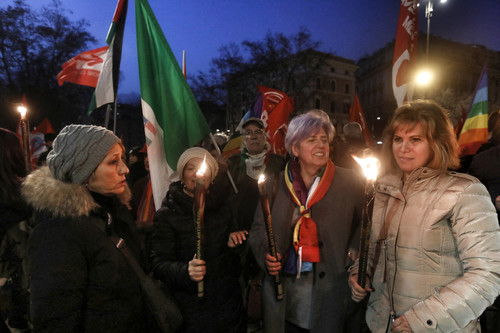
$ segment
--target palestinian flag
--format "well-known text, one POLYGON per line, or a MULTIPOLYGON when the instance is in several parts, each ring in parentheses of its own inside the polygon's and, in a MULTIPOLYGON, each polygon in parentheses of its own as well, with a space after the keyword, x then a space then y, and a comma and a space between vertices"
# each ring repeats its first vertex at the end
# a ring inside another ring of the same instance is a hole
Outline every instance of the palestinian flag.
POLYGON ((128 4, 128 0, 119 0, 117 4, 111 25, 106 38, 106 43, 110 46, 104 56, 104 61, 94 94, 91 101, 88 114, 89 114, 95 109, 103 105, 115 102, 117 94, 119 78, 119 72, 121 59, 123 36, 128 4))

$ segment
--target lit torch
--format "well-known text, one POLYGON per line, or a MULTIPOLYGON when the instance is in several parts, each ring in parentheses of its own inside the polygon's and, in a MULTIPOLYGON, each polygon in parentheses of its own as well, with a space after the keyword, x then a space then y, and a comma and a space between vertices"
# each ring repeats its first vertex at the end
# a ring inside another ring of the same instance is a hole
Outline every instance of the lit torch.
POLYGON ((27 108, 22 104, 20 104, 17 109, 21 116, 20 123, 21 128, 22 132, 22 139, 24 151, 24 158, 27 172, 29 173, 31 170, 30 145, 29 147, 29 126, 27 116, 27 108))
MULTIPOLYGON (((203 246, 204 234, 203 230, 204 220, 205 198, 206 193, 205 180, 204 176, 207 166, 205 161, 206 155, 200 168, 196 174, 196 181, 194 199, 194 204, 193 208, 195 221, 196 231, 196 255, 197 259, 203 260, 203 252, 202 250, 203 246)), ((197 287, 197 294, 200 299, 204 296, 204 280, 198 282, 197 287)))
POLYGON ((360 242, 360 249, 358 275, 358 279, 357 281, 360 286, 364 288, 366 283, 366 275, 368 259, 370 231, 371 229, 374 198, 374 193, 375 183, 380 163, 378 159, 372 157, 361 159, 355 156, 353 157, 357 163, 359 163, 366 177, 365 192, 365 196, 362 214, 360 242))
MULTIPOLYGON (((277 254, 275 241, 272 226, 272 221, 269 202, 266 191, 266 180, 264 174, 261 174, 258 180, 258 187, 260 196, 261 204, 265 222, 267 234, 268 243, 269 251, 270 255, 277 259, 277 254)), ((274 275, 275 288, 276 296, 277 300, 282 300, 284 296, 280 273, 274 275)))

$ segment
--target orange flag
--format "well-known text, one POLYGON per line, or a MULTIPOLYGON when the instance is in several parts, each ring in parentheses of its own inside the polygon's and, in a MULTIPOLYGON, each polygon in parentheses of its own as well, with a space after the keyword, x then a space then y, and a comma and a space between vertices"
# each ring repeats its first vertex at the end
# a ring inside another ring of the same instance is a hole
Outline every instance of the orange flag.
POLYGON ((363 132, 365 144, 368 147, 373 147, 374 143, 369 129, 362 109, 359 100, 357 93, 355 95, 354 102, 349 111, 349 122, 356 122, 360 124, 363 132))

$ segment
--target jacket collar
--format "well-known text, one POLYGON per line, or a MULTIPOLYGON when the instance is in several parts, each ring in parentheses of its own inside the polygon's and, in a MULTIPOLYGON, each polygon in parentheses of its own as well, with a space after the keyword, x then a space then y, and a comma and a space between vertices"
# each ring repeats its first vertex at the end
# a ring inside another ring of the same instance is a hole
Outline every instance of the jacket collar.
POLYGON ((421 167, 412 171, 409 176, 405 182, 402 181, 403 176, 403 172, 399 171, 396 173, 391 173, 383 175, 377 182, 377 191, 395 196, 399 193, 404 192, 410 187, 417 189, 420 186, 426 186, 428 180, 437 177, 441 174, 439 170, 434 169, 426 167, 421 167))
MULTIPOLYGON (((23 182, 21 191, 23 196, 27 203, 37 211, 46 211, 56 217, 73 217, 88 216, 99 206, 92 197, 85 185, 81 184, 66 183, 53 177, 48 167, 44 166, 32 172, 23 182)), ((124 193, 118 196, 121 202, 128 206, 131 195, 130 189, 126 186, 124 193)))

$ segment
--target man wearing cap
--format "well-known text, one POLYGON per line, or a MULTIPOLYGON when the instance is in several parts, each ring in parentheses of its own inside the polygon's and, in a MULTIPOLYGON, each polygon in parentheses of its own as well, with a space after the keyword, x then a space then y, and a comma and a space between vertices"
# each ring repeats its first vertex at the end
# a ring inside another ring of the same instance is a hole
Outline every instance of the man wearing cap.
MULTIPOLYGON (((230 241, 234 247, 242 246, 243 280, 244 287, 246 290, 249 280, 253 279, 258 275, 259 269, 252 254, 247 248, 246 241, 254 216, 259 198, 259 193, 257 183, 258 178, 262 174, 266 175, 266 179, 275 179, 285 167, 285 158, 280 155, 269 153, 270 146, 265 137, 264 124, 262 120, 257 118, 249 118, 242 125, 242 150, 240 154, 235 154, 230 157, 228 161, 228 168, 236 184, 238 191, 234 198, 230 199, 234 212, 235 220, 232 227, 232 232, 230 236, 230 241)), ((252 319, 252 309, 249 309, 249 325, 252 319)), ((270 193, 271 199, 270 201, 272 206, 272 193, 270 193)))

